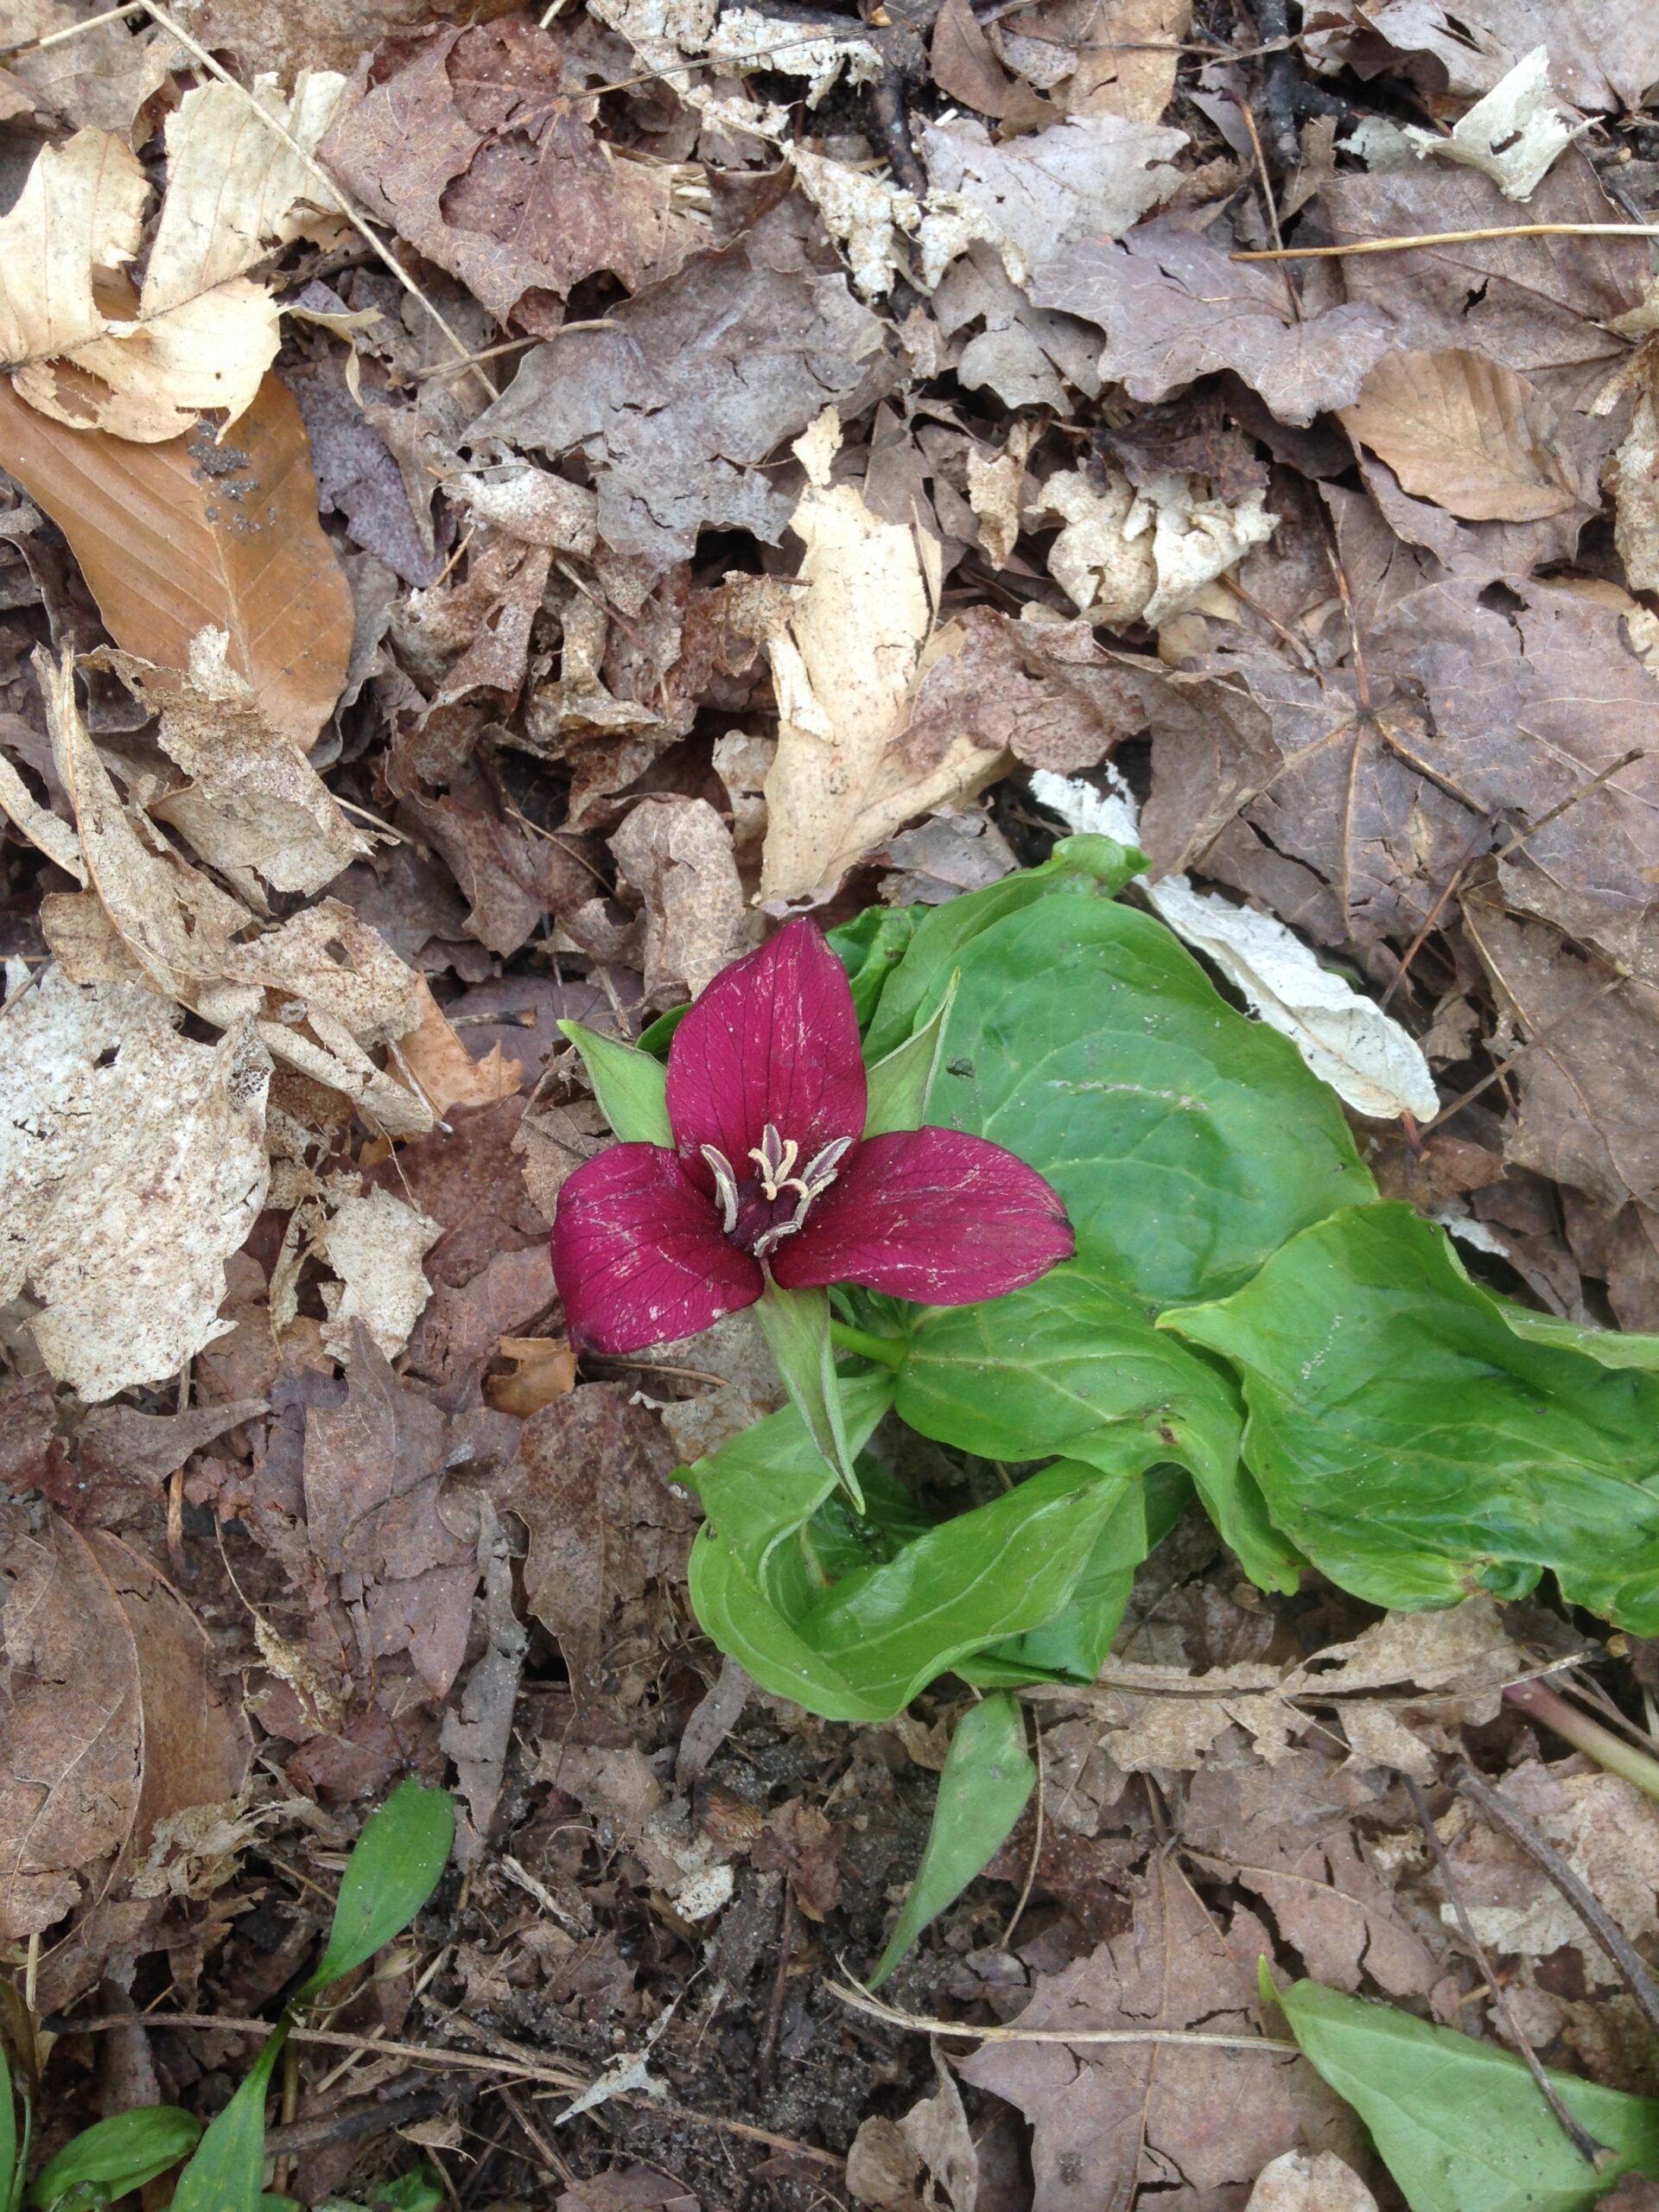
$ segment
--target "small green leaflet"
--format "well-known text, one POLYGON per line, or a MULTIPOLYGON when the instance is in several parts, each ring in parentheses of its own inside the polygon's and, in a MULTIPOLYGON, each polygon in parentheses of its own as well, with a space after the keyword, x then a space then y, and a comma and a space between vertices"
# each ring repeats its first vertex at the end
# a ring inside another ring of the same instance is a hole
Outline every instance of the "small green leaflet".
POLYGON ((364 1824, 342 1876, 325 1955, 293 2000, 302 2005, 365 1961, 406 1927, 430 1896, 447 1864, 455 1830, 454 1805, 446 1790, 424 1786, 411 1778, 402 1783, 364 1824))
POLYGON ((1550 2075, 1564 2105, 1594 2139, 1616 2152, 1616 2162, 1598 2174, 1571 2145, 1522 2061, 1497 2047, 1306 1980, 1275 1993, 1262 1963, 1263 1998, 1280 2005, 1299 2046, 1325 2082, 1356 2108, 1413 2212, 1587 2212, 1624 2172, 1659 2173, 1659 2104, 1558 2074, 1550 2075))
POLYGON ((29 2205, 48 2212, 57 2201, 81 2184, 92 2184, 103 2200, 124 2196, 191 2153, 202 2133, 202 2123, 189 2113, 172 2106, 152 2106, 119 2112, 87 2127, 66 2145, 37 2176, 27 2193, 29 2205))
POLYGON ((752 1309, 779 1374, 798 1414, 819 1452, 841 1484, 855 1512, 862 1512, 863 1500, 842 1421, 830 1331, 831 1313, 829 1294, 823 1288, 789 1290, 768 1279, 760 1300, 752 1309))
POLYGON ((998 1694, 969 1708, 957 1726, 940 1778, 931 1825, 918 1870, 889 1941, 869 1980, 873 1988, 889 1976, 930 1922, 948 1907, 988 1863, 1017 1823, 1035 1785, 1036 1770, 1026 1745, 1025 1719, 1013 1697, 998 1694))
POLYGON ((919 1128, 925 1120, 929 1096, 939 1060, 944 1023, 954 1001, 957 980, 953 972, 941 1003, 926 1024, 868 1070, 868 1099, 864 1134, 865 1138, 919 1128))
POLYGON ((599 1034, 574 1021, 563 1020, 557 1027, 580 1054, 599 1103, 616 1135, 625 1141, 644 1141, 672 1150, 674 1141, 665 1104, 666 1071, 662 1062, 630 1045, 599 1034))
POLYGON ((1350 1210, 1294 1238, 1246 1287, 1222 1302, 1166 1313, 1161 1326, 1228 1357, 1241 1372, 1249 1417, 1245 1451, 1276 1523, 1325 1574, 1371 1603, 1402 1610, 1452 1605, 1482 1586, 1507 1599, 1522 1596, 1553 1569, 1567 1599, 1640 1634, 1659 1633, 1659 1377, 1639 1366, 1618 1367, 1510 1319, 1519 1312, 1470 1281, 1441 1231, 1399 1203, 1350 1210))
POLYGON ((270 2036, 232 2100, 210 2124, 175 2187, 172 2200, 173 2212, 259 2212, 264 2159, 264 2106, 275 2063, 287 2037, 286 2022, 270 2036))

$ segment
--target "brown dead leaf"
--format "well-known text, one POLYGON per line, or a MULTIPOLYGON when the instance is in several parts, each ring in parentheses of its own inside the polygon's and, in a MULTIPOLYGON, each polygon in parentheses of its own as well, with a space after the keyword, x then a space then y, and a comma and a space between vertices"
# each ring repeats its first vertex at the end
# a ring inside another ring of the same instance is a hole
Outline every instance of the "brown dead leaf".
POLYGON ((933 81, 950 99, 993 118, 1014 122, 1017 127, 1039 126, 1044 118, 1052 118, 1052 110, 1020 79, 1010 77, 965 0, 948 0, 935 21, 930 48, 930 64, 933 81))
POLYGON ((709 235, 653 188, 653 174, 601 145, 580 112, 580 83, 565 87, 559 45, 533 23, 518 20, 466 29, 435 29, 391 41, 363 60, 351 96, 322 146, 322 158, 372 213, 463 282, 492 315, 549 335, 563 318, 557 304, 577 282, 601 270, 614 271, 630 286, 672 275, 709 235), (664 219, 647 255, 640 253, 652 224, 645 202, 656 198, 664 219))
POLYGON ((420 979, 422 1013, 419 1025, 400 1039, 399 1052, 404 1068, 442 1119, 455 1108, 478 1106, 516 1094, 522 1086, 523 1064, 507 1060, 499 1042, 483 1059, 474 1059, 431 995, 423 976, 420 979))
MULTIPOLYGON (((1393 321, 1395 344, 1430 353, 1469 347, 1525 376, 1559 409, 1589 404, 1624 351, 1618 337, 1599 327, 1638 304, 1648 287, 1647 257, 1638 240, 1587 237, 1499 238, 1345 259, 1341 266, 1348 299, 1393 321)), ((1471 169, 1414 168, 1405 171, 1344 173, 1332 179, 1321 195, 1338 241, 1514 226, 1514 209, 1491 181, 1471 169)), ((1531 223, 1605 223, 1620 219, 1581 150, 1571 149, 1534 193, 1527 210, 1531 223)))
POLYGON ((613 309, 607 331, 575 334, 529 353, 510 388, 473 426, 474 435, 493 435, 556 458, 577 452, 594 470, 601 537, 618 552, 645 556, 659 569, 692 554, 698 529, 708 525, 747 530, 776 544, 790 518, 790 501, 758 471, 783 442, 799 434, 827 404, 849 397, 863 383, 883 340, 880 322, 852 296, 804 201, 785 200, 724 251, 706 255, 678 276, 613 309))
POLYGON ((575 1694, 586 1703, 603 1684, 605 1635, 617 1604, 639 1595, 648 1581, 682 1574, 696 1516, 689 1503, 668 1486, 675 1459, 652 1414, 632 1404, 626 1384, 589 1382, 556 1401, 527 1421, 501 1497, 530 1529, 530 1547, 523 1572, 528 1608, 559 1638, 575 1694))
POLYGON ((1007 22, 1000 24, 1001 49, 1007 62, 1042 86, 1052 80, 1056 103, 1069 113, 1089 115, 1111 113, 1148 124, 1160 122, 1174 90, 1181 47, 1192 29, 1192 0, 1038 0, 1037 5, 1020 12, 1018 33, 1011 36, 1007 22))
POLYGON ((841 1855, 844 1833, 820 1809, 799 1797, 787 1800, 768 1815, 762 1832, 752 1847, 752 1861, 762 1871, 784 1874, 804 1915, 818 1923, 842 1902, 842 1883, 841 1855))
POLYGON ((10 470, 66 533, 111 633, 124 649, 182 676, 189 668, 192 641, 204 627, 228 632, 228 664, 250 683, 261 709, 276 728, 303 747, 312 744, 340 693, 350 652, 354 615, 347 582, 319 524, 303 426, 293 398, 278 379, 270 376, 222 445, 201 430, 156 445, 137 445, 97 430, 67 429, 29 408, 0 380, 0 439, 10 470))
POLYGON ((461 1830, 461 1863, 471 1866, 481 1853, 501 1793, 519 1679, 529 1638, 513 1608, 512 1552, 490 1497, 480 1490, 472 1494, 478 1521, 478 1551, 483 1572, 486 1648, 469 1669, 456 1707, 445 1714, 440 1735, 441 1748, 455 1762, 458 1784, 467 1802, 468 1817, 461 1830))
POLYGON ((1353 404, 1369 372, 1395 340, 1386 307, 1352 302, 1294 321, 1278 270, 1230 262, 1224 235, 1198 234, 1168 218, 1143 223, 1116 243, 1083 242, 1071 246, 1039 268, 1030 288, 1039 307, 1064 309, 1098 325, 1107 334, 1098 374, 1123 384, 1136 399, 1157 401, 1200 376, 1230 368, 1258 392, 1281 422, 1305 426, 1321 411, 1353 404))
POLYGON ((512 1363, 512 1372, 488 1377, 484 1387, 487 1401, 499 1410, 524 1420, 569 1393, 575 1386, 576 1358, 568 1342, 559 1338, 503 1336, 498 1341, 498 1355, 512 1363))
MULTIPOLYGON (((1012 2044, 986 2046, 958 2066, 962 2078, 1018 2106, 1033 2126, 1033 2212, 1058 2212, 1074 2204, 1084 2177, 1096 2202, 1127 2202, 1139 2184, 1206 2191, 1249 2184, 1268 2160, 1295 2146, 1300 2129, 1294 2079, 1303 2061, 1168 2046, 1012 2044)), ((1039 1974, 1017 2024, 1025 2027, 1189 2027, 1245 2036, 1261 2033, 1253 1968, 1235 1959, 1173 1860, 1155 1859, 1137 1904, 1135 1928, 1055 1974, 1039 1974)))
POLYGON ((93 1481, 137 1483, 156 1491, 196 1451, 265 1410, 265 1399, 250 1399, 197 1407, 175 1414, 147 1414, 126 1405, 95 1407, 86 1414, 76 1438, 76 1462, 81 1476, 93 1481))
POLYGON ((646 798, 632 809, 609 842, 623 874, 645 903, 645 995, 650 1003, 665 1008, 699 995, 719 971, 747 946, 747 904, 734 856, 731 833, 711 805, 701 798, 646 798))
POLYGON ((104 19, 86 29, 88 17, 105 16, 96 0, 10 0, 5 20, 7 43, 23 46, 73 28, 75 35, 41 49, 7 54, 5 72, 25 86, 40 106, 53 112, 74 129, 88 127, 142 141, 149 128, 137 123, 143 106, 167 79, 169 42, 157 27, 104 19))
POLYGON ((355 1617, 366 1653, 382 1659, 407 1650, 419 1679, 435 1698, 447 1694, 464 1657, 478 1568, 472 1541, 454 1533, 442 1513, 443 1417, 425 1391, 395 1376, 364 1323, 353 1323, 347 1402, 338 1409, 312 1405, 305 1419, 303 1480, 306 1524, 312 1550, 325 1571, 344 1578, 342 1595, 348 1613, 355 1617))
POLYGON ((1385 354, 1367 376, 1357 404, 1339 411, 1350 433, 1388 463, 1404 489, 1470 521, 1530 522, 1561 513, 1577 503, 1551 439, 1556 416, 1525 378, 1478 353, 1458 349, 1439 353, 1398 352, 1385 354))
POLYGON ((48 1928, 79 1901, 101 1897, 124 1854, 145 1850, 156 1821, 193 1805, 237 1797, 247 1776, 247 1725, 211 1673, 212 1644, 175 1592, 119 1540, 97 1530, 83 1535, 50 1512, 38 1535, 13 1527, 0 1571, 7 1592, 3 1619, 11 1705, 1 1822, 9 1840, 0 1885, 0 1925, 14 1939, 48 1928))
POLYGON ((1458 0, 1454 6, 1435 0, 1386 0, 1358 9, 1349 0, 1321 9, 1317 51, 1342 52, 1347 35, 1344 18, 1395 48, 1422 70, 1419 56, 1432 58, 1432 88, 1461 96, 1485 94, 1535 47, 1546 46, 1554 81, 1574 105, 1586 111, 1635 109, 1659 76, 1659 24, 1641 3, 1561 11, 1553 0, 1458 0))
POLYGON ((322 1284, 321 1293, 328 1317, 322 1332, 322 1344, 335 1357, 347 1361, 355 1351, 355 1325, 364 1323, 382 1354, 390 1359, 402 1351, 426 1305, 430 1290, 420 1262, 441 1233, 439 1225, 384 1188, 361 1195, 347 1195, 336 1203, 319 1242, 338 1282, 322 1284))

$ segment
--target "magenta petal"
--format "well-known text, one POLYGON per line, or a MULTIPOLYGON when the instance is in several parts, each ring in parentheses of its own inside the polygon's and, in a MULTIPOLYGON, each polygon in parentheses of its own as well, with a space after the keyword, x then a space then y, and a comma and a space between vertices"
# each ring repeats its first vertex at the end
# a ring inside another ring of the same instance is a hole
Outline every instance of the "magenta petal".
POLYGON ((836 1139, 858 1137, 866 1118, 867 1088, 855 1014, 845 971, 815 923, 803 917, 788 924, 760 949, 720 973, 674 1033, 668 1064, 666 1103, 681 1159, 700 1188, 713 1189, 713 1179, 700 1152, 705 1144, 720 1151, 741 1179, 752 1172, 747 1160, 768 1122, 797 1147, 802 1166, 836 1139))
POLYGON ((933 1127, 879 1136, 859 1147, 839 1180, 815 1204, 801 1232, 779 1244, 771 1264, 779 1283, 792 1288, 846 1282, 925 1304, 953 1306, 1005 1294, 1035 1280, 1074 1252, 1074 1236, 1058 1195, 1041 1176, 1012 1154, 978 1137, 933 1127))
POLYGON ((673 1153, 645 1143, 619 1144, 586 1163, 566 1180, 558 1194, 552 1241, 552 1271, 564 1306, 568 1335, 577 1350, 623 1354, 685 1337, 707 1327, 721 1316, 756 1302, 765 1284, 759 1263, 726 1241, 712 1204, 684 1177, 673 1153))

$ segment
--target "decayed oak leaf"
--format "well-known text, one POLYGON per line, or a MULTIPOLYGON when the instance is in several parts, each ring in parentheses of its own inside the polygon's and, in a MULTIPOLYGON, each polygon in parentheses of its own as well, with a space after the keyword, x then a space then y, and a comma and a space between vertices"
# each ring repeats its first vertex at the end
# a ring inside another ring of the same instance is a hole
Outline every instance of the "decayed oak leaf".
POLYGON ((769 646, 779 710, 779 751, 765 783, 769 822, 760 879, 764 899, 830 896, 849 867, 908 819, 980 789, 1002 771, 1007 756, 970 734, 912 728, 920 690, 930 670, 963 651, 966 635, 954 624, 931 636, 939 584, 938 542, 925 533, 882 521, 872 513, 855 486, 809 486, 791 525, 807 547, 799 574, 806 590, 769 646))
MULTIPOLYGON (((184 434, 204 409, 224 409, 233 421, 251 402, 278 346, 278 311, 266 289, 246 273, 270 245, 297 236, 313 217, 302 204, 308 193, 326 200, 302 163, 235 87, 213 84, 187 93, 168 125, 168 186, 143 283, 127 313, 111 310, 111 272, 124 271, 141 244, 149 181, 124 139, 92 129, 39 153, 16 205, 0 223, 0 349, 25 400, 68 426, 99 428, 131 441, 160 442, 184 434)), ((334 75, 305 75, 289 101, 265 79, 252 95, 270 118, 308 149, 317 142, 338 100, 342 80, 334 75)))
POLYGON ((8 469, 64 531, 117 644, 169 671, 188 671, 193 641, 205 627, 227 633, 226 664, 246 679, 264 716, 284 735, 308 747, 339 699, 349 659, 354 613, 347 581, 320 524, 308 442, 297 406, 286 387, 272 375, 221 444, 202 429, 159 444, 136 444, 98 430, 69 429, 25 405, 0 378, 0 449, 8 469))
POLYGON ((249 1756, 248 1725, 211 1674, 212 1645, 176 1591, 119 1539, 99 1530, 81 1534, 50 1511, 38 1534, 20 1516, 0 1556, 5 1673, 9 1681, 8 1756, 0 1776, 0 1933, 12 1941, 46 1929, 85 1897, 103 1892, 126 1853, 144 1849, 157 1821, 193 1806, 236 1798, 245 1779, 249 1756))

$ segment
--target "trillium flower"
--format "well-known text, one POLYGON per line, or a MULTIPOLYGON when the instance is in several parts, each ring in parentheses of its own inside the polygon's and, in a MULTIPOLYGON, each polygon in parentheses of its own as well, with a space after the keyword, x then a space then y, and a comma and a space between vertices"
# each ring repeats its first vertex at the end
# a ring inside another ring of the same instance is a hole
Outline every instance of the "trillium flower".
POLYGON ((677 1028, 669 1055, 664 1099, 673 1147, 623 1141, 581 1166, 560 1190, 553 1236, 553 1270, 576 1348, 624 1354, 687 1336, 780 1288, 785 1294, 845 1283, 931 1306, 963 1306, 1025 1287, 1073 1253, 1074 1239, 1059 1196, 1039 1174, 1004 1148, 975 1136, 931 1126, 865 1135, 868 1091, 847 974, 815 923, 800 918, 717 976, 677 1028))

